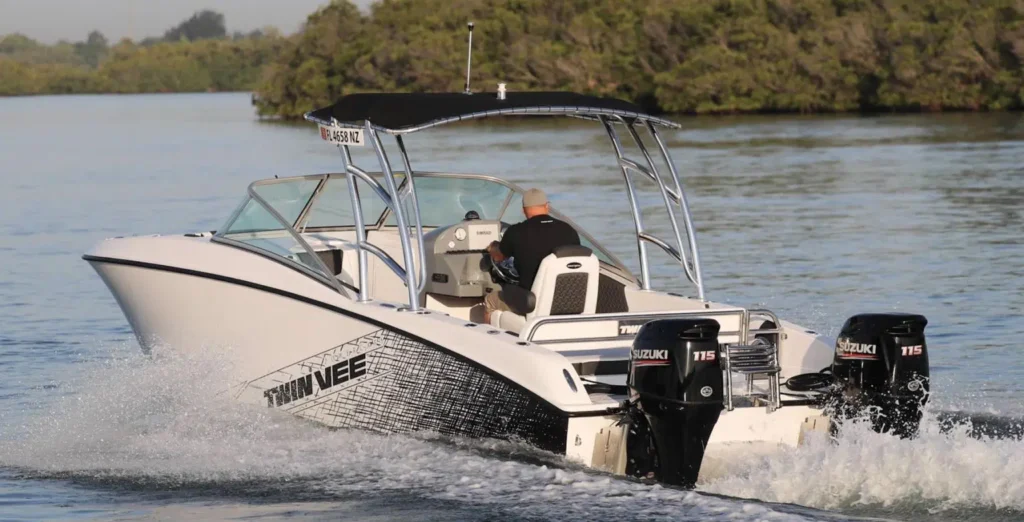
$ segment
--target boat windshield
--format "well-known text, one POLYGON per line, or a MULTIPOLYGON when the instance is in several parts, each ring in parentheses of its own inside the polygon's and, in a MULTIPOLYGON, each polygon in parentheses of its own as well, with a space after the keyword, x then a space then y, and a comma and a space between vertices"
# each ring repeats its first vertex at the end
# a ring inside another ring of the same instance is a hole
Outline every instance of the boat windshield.
MULTIPOLYGON (((268 184, 254 185, 253 190, 258 194, 289 223, 294 223, 304 208, 318 185, 319 181, 315 179, 297 179, 268 184)), ((283 229, 282 224, 253 199, 247 198, 243 208, 231 225, 229 231, 233 233, 249 233, 283 229)))
MULTIPOLYGON (((446 226, 463 220, 468 212, 475 211, 482 220, 499 220, 508 198, 513 192, 511 188, 492 180, 484 178, 454 177, 440 177, 416 175, 415 182, 417 197, 420 203, 421 220, 424 227, 435 227, 446 226)), ((395 219, 393 215, 388 218, 387 225, 395 226, 395 219)))
MULTIPOLYGON (((495 181, 483 178, 424 175, 417 174, 416 179, 417 198, 420 202, 422 226, 430 228, 445 226, 461 221, 469 211, 476 211, 481 219, 499 219, 513 190, 509 187, 495 181)), ((304 217, 298 213, 285 215, 299 231, 349 228, 355 225, 347 178, 343 175, 330 175, 304 217)), ((371 187, 363 181, 357 180, 363 216, 368 227, 381 225, 381 218, 385 219, 382 226, 389 227, 396 226, 395 216, 387 210, 385 203, 373 194, 371 187)), ((410 202, 405 205, 411 214, 410 202)), ((284 200, 285 206, 291 206, 284 200)), ((276 208, 277 203, 271 202, 276 208)))
POLYGON ((250 186, 250 192, 218 236, 243 244, 248 247, 272 253, 291 260, 323 276, 330 277, 312 256, 307 245, 295 234, 292 225, 302 214, 320 182, 316 177, 284 180, 273 180, 250 186), (263 200, 259 201, 254 195, 263 200))
MULTIPOLYGON (((307 233, 354 230, 355 226, 348 176, 342 174, 319 175, 257 181, 250 186, 251 191, 217 236, 231 240, 296 261, 320 274, 333 278, 312 256, 308 244, 304 245, 297 240, 307 233), (265 207, 254 195, 266 203, 265 207)), ((444 227, 462 221, 468 212, 475 211, 484 220, 500 220, 510 225, 522 221, 522 193, 513 185, 491 177, 455 174, 416 173, 415 189, 424 228, 444 227)), ((397 227, 395 217, 383 200, 375 195, 372 186, 358 178, 356 182, 363 217, 369 230, 397 227)), ((572 224, 579 231, 582 244, 590 248, 601 261, 624 270, 623 265, 599 245, 585 231, 572 224)), ((406 215, 412 215, 411 198, 405 198, 406 215)), ((556 216, 570 222, 565 216, 553 211, 556 216)))

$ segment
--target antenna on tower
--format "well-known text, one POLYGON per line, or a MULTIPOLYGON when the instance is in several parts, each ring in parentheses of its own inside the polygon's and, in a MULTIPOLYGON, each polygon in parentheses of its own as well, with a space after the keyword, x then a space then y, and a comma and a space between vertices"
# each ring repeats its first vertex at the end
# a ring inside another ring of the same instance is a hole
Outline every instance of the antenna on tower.
POLYGON ((464 94, 472 94, 470 87, 471 62, 472 56, 472 40, 474 24, 473 22, 468 22, 468 40, 467 63, 465 89, 464 94))

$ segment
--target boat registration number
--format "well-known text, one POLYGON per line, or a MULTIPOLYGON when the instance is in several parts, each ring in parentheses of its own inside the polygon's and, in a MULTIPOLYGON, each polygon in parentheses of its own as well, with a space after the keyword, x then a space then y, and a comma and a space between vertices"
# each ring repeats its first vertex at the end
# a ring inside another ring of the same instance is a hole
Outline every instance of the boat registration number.
POLYGON ((344 128, 331 126, 319 125, 320 135, 323 140, 336 145, 357 146, 361 147, 365 144, 364 140, 363 129, 344 128))

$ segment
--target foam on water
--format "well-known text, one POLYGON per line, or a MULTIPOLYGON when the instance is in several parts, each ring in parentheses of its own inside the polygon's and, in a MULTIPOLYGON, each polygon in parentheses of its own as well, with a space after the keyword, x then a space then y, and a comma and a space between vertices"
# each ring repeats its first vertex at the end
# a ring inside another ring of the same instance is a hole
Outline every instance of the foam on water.
MULTIPOLYGON (((159 349, 149 358, 126 347, 114 361, 83 369, 72 382, 47 391, 60 394, 39 411, 27 414, 0 413, 0 466, 31 476, 67 477, 87 481, 116 482, 143 489, 231 489, 233 493, 315 501, 348 499, 398 492, 426 499, 490 505, 528 515, 551 516, 568 510, 586 517, 703 519, 711 516, 751 521, 829 516, 786 505, 766 504, 647 485, 585 470, 519 443, 453 440, 429 435, 383 435, 347 430, 331 431, 270 409, 238 403, 221 390, 225 381, 235 379, 227 354, 183 355, 159 349)), ((903 440, 872 432, 861 424, 846 428, 837 443, 818 436, 801 448, 754 454, 737 450, 707 463, 698 488, 702 492, 856 513, 864 506, 886 507, 912 505, 915 511, 974 509, 1024 511, 1024 441, 973 436, 967 423, 950 429, 929 413, 917 440, 903 440)), ((892 509, 868 510, 870 514, 892 515, 892 509)))
POLYGON ((970 509, 997 510, 1024 513, 1024 442, 1017 437, 999 438, 982 435, 967 419, 953 425, 933 412, 926 412, 919 437, 910 441, 870 431, 866 423, 855 423, 844 428, 837 441, 831 441, 825 436, 813 437, 801 448, 786 448, 770 454, 744 454, 738 451, 726 460, 704 469, 702 490, 740 497, 760 498, 767 501, 793 503, 827 509, 857 510, 864 506, 901 507, 912 506, 914 511, 937 512, 970 509))
POLYGON ((158 350, 151 358, 129 353, 110 363, 83 371, 51 405, 20 420, 6 412, 0 437, 0 465, 31 477, 59 477, 147 490, 231 490, 231 494, 292 501, 350 500, 397 492, 426 499, 488 505, 527 516, 553 517, 570 512, 582 518, 612 517, 617 518, 695 520, 718 516, 738 520, 784 520, 829 517, 798 508, 725 498, 643 484, 583 470, 520 444, 494 441, 443 441, 431 436, 387 436, 351 430, 332 431, 265 408, 241 404, 217 390, 233 375, 227 357, 178 355, 158 350))

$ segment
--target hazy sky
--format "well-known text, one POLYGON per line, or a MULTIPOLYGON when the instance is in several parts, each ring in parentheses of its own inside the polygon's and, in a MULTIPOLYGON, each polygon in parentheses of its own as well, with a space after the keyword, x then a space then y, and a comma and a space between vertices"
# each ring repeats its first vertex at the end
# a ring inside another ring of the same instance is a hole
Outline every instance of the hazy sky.
MULTIPOLYGON (((209 8, 224 13, 228 32, 247 31, 269 25, 275 26, 287 34, 298 29, 307 16, 330 0, 0 0, 0 35, 15 32, 49 43, 62 39, 74 41, 84 40, 89 31, 97 28, 113 43, 125 36, 137 40, 150 36, 162 36, 167 29, 202 9, 209 8)), ((372 0, 354 0, 355 4, 365 8, 372 0)))

